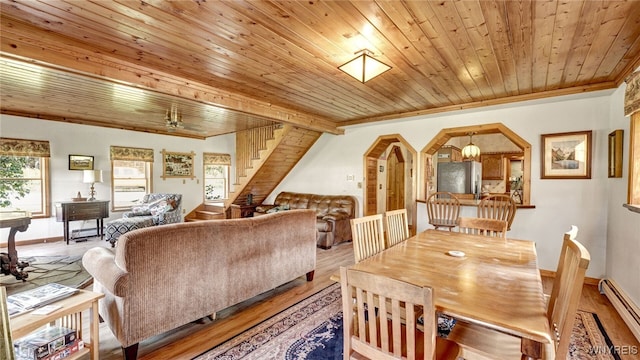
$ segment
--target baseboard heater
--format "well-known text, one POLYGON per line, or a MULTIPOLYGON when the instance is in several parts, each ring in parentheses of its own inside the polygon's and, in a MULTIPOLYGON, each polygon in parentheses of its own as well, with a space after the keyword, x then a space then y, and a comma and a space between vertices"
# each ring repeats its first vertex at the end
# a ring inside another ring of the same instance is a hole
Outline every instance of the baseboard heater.
POLYGON ((606 296, 630 329, 638 341, 640 341, 640 311, 637 305, 633 303, 613 280, 609 279, 602 279, 599 284, 600 293, 606 296))

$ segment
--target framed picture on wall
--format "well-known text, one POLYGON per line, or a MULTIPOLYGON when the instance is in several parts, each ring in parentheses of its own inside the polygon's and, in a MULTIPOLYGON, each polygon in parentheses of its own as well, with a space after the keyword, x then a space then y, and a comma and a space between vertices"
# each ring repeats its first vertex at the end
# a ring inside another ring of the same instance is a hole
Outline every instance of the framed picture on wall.
POLYGON ((94 156, 74 155, 69 155, 69 170, 94 170, 94 156))
POLYGON ((194 161, 195 153, 193 152, 188 153, 178 152, 169 152, 162 149, 163 169, 163 173, 162 178, 195 178, 194 171, 194 161))
POLYGON ((609 134, 608 139, 608 178, 618 178, 622 177, 622 165, 623 143, 623 130, 619 129, 620 130, 615 130, 609 134))
POLYGON ((588 131, 583 131, 549 134, 545 134, 541 135, 541 179, 591 179, 592 146, 591 142, 592 136, 592 130, 588 131))

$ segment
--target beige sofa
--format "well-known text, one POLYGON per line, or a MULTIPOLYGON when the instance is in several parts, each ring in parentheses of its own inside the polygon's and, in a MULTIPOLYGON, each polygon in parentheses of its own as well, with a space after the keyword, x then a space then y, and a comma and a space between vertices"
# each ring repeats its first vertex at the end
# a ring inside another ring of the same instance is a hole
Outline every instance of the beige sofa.
POLYGON ((255 209, 254 216, 258 216, 267 213, 285 211, 292 209, 311 209, 315 211, 316 215, 317 242, 317 246, 324 249, 329 249, 335 244, 352 240, 350 220, 355 218, 357 202, 355 197, 347 195, 324 195, 289 192, 280 192, 276 197, 273 204, 262 204, 255 209))
POLYGON ((123 348, 126 359, 135 359, 140 341, 204 317, 258 295, 304 275, 311 282, 316 264, 316 216, 313 210, 297 210, 266 215, 261 217, 180 223, 140 229, 123 234, 114 250, 101 247, 88 250, 83 257, 83 265, 94 278, 93 290, 106 296, 99 301, 99 312, 123 348))

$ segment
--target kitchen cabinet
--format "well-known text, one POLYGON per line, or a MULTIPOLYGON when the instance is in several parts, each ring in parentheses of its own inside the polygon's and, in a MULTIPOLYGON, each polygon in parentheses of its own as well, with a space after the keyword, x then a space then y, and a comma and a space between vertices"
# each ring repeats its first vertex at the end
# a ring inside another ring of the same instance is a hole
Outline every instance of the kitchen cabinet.
POLYGON ((505 178, 504 155, 502 154, 481 154, 482 172, 482 180, 502 180, 505 178))
POLYGON ((438 151, 438 162, 458 162, 463 161, 462 153, 460 149, 454 146, 442 146, 438 151))

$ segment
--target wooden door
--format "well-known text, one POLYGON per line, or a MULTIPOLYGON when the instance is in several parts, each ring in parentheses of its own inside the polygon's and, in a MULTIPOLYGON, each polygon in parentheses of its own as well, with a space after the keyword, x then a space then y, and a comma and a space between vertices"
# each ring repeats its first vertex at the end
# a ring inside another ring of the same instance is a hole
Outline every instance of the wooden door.
POLYGON ((387 184, 386 199, 387 197, 386 207, 386 211, 400 209, 405 207, 404 197, 405 181, 405 165, 404 156, 402 155, 402 151, 398 146, 394 146, 391 151, 387 161, 387 184))
POLYGON ((367 157, 366 162, 366 204, 365 212, 364 216, 373 215, 377 213, 377 162, 378 162, 377 158, 371 157, 367 157))

